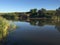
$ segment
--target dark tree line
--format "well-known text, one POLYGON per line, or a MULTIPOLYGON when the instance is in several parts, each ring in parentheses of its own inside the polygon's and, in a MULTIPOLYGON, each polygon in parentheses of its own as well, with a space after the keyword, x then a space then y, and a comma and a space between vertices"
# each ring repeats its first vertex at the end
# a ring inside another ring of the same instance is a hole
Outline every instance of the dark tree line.
POLYGON ((54 18, 52 17, 56 18, 54 17, 60 17, 60 7, 55 10, 47 10, 43 8, 39 10, 37 9, 32 9, 28 12, 20 12, 8 13, 4 13, 2 14, 1 12, 0 16, 1 16, 8 19, 8 18, 12 19, 23 18, 24 18, 24 19, 28 17, 31 18, 54 18), (29 17, 28 15, 29 13, 29 17))
POLYGON ((31 9, 30 12, 30 18, 51 18, 55 16, 59 16, 60 14, 60 6, 58 9, 54 10, 47 10, 43 8, 39 10, 35 9, 31 9))

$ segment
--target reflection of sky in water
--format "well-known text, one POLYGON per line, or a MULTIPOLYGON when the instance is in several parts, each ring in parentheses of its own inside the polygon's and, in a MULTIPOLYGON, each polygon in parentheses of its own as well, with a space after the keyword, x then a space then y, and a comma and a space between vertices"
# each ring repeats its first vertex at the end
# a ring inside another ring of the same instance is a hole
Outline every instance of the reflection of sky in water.
POLYGON ((18 26, 20 27, 18 28, 12 32, 9 33, 8 38, 8 43, 11 44, 15 43, 18 44, 35 44, 33 43, 37 44, 41 44, 43 43, 46 44, 50 44, 48 43, 52 44, 56 44, 54 43, 59 44, 60 44, 60 32, 58 32, 58 31, 55 27, 55 25, 50 25, 38 26, 34 26, 29 24, 31 23, 25 22, 21 22, 17 21, 19 22, 13 22, 18 26))

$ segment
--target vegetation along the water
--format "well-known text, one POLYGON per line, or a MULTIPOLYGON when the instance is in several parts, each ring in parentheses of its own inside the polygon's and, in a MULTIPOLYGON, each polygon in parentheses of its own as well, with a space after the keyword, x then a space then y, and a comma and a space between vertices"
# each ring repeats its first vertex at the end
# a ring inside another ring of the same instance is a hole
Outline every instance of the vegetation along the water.
POLYGON ((10 24, 9 21, 4 18, 0 17, 0 40, 3 36, 4 37, 8 34, 8 30, 11 28, 14 29, 12 28, 16 28, 16 25, 10 24), (13 26, 11 26, 11 25, 12 25, 13 26), (3 34, 2 35, 2 33, 3 33, 3 34))
POLYGON ((1 16, 7 19, 42 19, 40 18, 47 19, 48 18, 53 19, 57 19, 57 16, 59 19, 60 15, 60 7, 55 10, 49 10, 42 8, 39 10, 35 8, 36 9, 32 9, 28 12, 18 12, 6 13, 0 13, 0 17, 1 16))

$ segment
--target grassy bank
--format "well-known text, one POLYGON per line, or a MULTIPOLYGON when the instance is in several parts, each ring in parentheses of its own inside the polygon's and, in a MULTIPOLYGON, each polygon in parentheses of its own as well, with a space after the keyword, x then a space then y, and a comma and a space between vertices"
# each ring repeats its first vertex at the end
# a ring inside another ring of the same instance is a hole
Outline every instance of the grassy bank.
POLYGON ((6 36, 7 32, 7 30, 10 25, 8 21, 9 20, 3 19, 5 18, 0 17, 0 39, 6 36))
POLYGON ((8 33, 8 30, 15 28, 16 28, 16 25, 8 23, 10 22, 4 18, 0 17, 0 39, 4 38, 4 36, 5 38, 8 33))

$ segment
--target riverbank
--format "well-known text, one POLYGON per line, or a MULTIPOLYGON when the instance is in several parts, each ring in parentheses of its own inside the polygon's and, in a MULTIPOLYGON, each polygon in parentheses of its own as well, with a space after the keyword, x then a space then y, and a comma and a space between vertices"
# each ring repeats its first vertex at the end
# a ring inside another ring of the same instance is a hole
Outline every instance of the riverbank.
POLYGON ((8 28, 10 25, 8 21, 9 20, 7 20, 4 18, 0 17, 0 39, 4 38, 4 36, 5 38, 8 32, 8 30, 7 32, 8 28))
POLYGON ((14 24, 10 24, 10 23, 7 19, 0 17, 0 38, 1 40, 0 41, 5 37, 7 36, 9 30, 17 28, 16 27, 16 25, 14 24))

